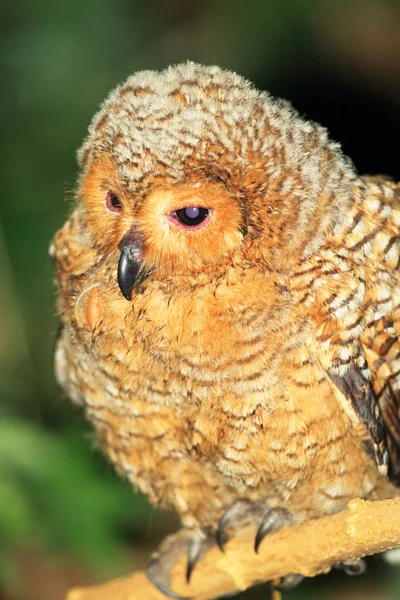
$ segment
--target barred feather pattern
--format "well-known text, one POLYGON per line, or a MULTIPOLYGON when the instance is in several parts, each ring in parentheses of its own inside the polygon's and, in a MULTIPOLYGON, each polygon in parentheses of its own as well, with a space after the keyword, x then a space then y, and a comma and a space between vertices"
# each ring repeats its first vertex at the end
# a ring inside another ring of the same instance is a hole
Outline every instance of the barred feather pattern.
POLYGON ((361 178, 321 127, 304 121, 290 106, 256 90, 238 75, 186 62, 159 74, 148 72, 136 74, 111 94, 95 118, 79 156, 82 169, 75 212, 55 237, 51 252, 57 262, 58 301, 63 327, 56 351, 57 378, 73 400, 83 405, 97 432, 98 440, 118 470, 157 504, 176 508, 185 526, 214 530, 226 507, 241 497, 271 506, 285 506, 298 521, 339 511, 355 496, 374 499, 399 495, 395 485, 399 473, 400 297, 399 273, 400 241, 400 187, 382 178, 361 178), (193 195, 216 206, 214 221, 197 236, 172 238, 181 246, 172 259, 173 240, 153 222, 163 201, 170 206, 193 195), (153 270, 129 303, 122 296, 117 284, 118 244, 133 222, 148 242, 143 251, 153 270), (107 216, 101 194, 108 189, 120 190, 124 214, 107 216), (237 225, 227 235, 229 215, 237 225))

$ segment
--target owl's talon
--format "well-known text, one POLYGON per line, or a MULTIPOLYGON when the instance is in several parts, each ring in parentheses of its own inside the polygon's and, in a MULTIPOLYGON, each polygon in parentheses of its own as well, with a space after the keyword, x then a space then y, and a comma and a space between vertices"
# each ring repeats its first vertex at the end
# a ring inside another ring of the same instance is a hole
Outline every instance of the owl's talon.
POLYGON ((300 574, 290 574, 281 578, 279 584, 274 585, 274 589, 280 592, 285 592, 291 590, 304 580, 304 576, 300 574))
POLYGON ((229 521, 229 513, 228 515, 229 508, 224 514, 220 520, 218 524, 218 527, 216 533, 216 542, 221 551, 223 552, 225 551, 224 546, 225 542, 227 541, 227 537, 225 532, 225 528, 227 525, 229 521))
POLYGON ((333 565, 334 569, 342 571, 346 574, 350 576, 359 575, 365 573, 367 569, 367 564, 365 560, 361 559, 353 559, 355 560, 350 560, 340 563, 333 565))
MULTIPOLYGON (((219 522, 216 534, 216 542, 223 553, 224 551, 224 545, 228 539, 227 530, 231 524, 235 526, 236 523, 242 523, 245 518, 246 521, 246 516, 250 514, 253 504, 247 500, 239 500, 228 507, 221 518, 219 522)), ((247 523, 249 523, 250 519, 247 519, 247 523)))
POLYGON ((275 531, 281 528, 282 526, 291 522, 290 513, 286 509, 277 507, 270 510, 266 513, 261 522, 258 529, 255 540, 254 549, 257 554, 262 541, 266 535, 275 531))
POLYGON ((196 530, 182 529, 182 530, 167 537, 162 543, 159 549, 150 562, 146 571, 149 579, 161 592, 175 599, 182 600, 189 600, 170 590, 170 574, 174 564, 183 558, 187 558, 186 577, 186 582, 189 583, 194 569, 196 565, 208 549, 215 545, 214 539, 208 536, 201 530, 196 530))
POLYGON ((169 589, 162 580, 162 569, 160 573, 159 570, 160 562, 158 557, 154 557, 146 568, 146 574, 149 579, 154 586, 162 593, 171 598, 175 600, 190 600, 190 598, 176 594, 169 589))
POLYGON ((223 525, 222 527, 220 523, 218 526, 218 529, 216 533, 216 542, 218 546, 222 552, 225 552, 224 545, 224 544, 226 541, 223 529, 223 525))
POLYGON ((204 553, 202 544, 197 541, 193 541, 189 546, 188 556, 188 560, 186 572, 186 582, 189 583, 190 581, 191 575, 195 566, 204 553))
POLYGON ((216 542, 220 549, 224 552, 224 546, 229 537, 228 532, 229 529, 238 529, 254 523, 259 524, 254 545, 255 552, 258 553, 259 547, 262 541, 266 535, 275 531, 287 524, 293 523, 293 518, 287 510, 279 507, 267 509, 264 504, 252 502, 248 500, 242 499, 234 503, 228 507, 219 522, 216 534, 216 542))

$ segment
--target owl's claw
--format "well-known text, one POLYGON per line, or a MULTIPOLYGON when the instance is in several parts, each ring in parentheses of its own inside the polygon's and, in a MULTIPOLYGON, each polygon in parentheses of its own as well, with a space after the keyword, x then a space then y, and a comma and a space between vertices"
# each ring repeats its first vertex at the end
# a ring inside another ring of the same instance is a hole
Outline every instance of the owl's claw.
POLYGON ((365 560, 361 559, 353 559, 355 560, 350 560, 340 563, 333 565, 333 568, 342 571, 346 574, 351 576, 358 575, 365 573, 367 569, 367 564, 365 560))
POLYGON ((214 540, 206 535, 202 530, 187 530, 183 529, 177 533, 167 537, 163 542, 159 550, 153 557, 146 571, 148 577, 153 584, 163 593, 174 599, 181 600, 190 600, 170 590, 170 573, 174 564, 184 557, 187 557, 186 582, 189 583, 194 569, 197 563, 209 548, 215 544, 214 540))
POLYGON ((266 535, 279 529, 283 526, 293 522, 291 515, 286 509, 277 507, 270 509, 266 509, 265 505, 256 503, 246 500, 239 500, 228 507, 219 522, 216 534, 216 541, 221 551, 224 551, 224 546, 228 538, 228 530, 231 529, 235 530, 253 523, 259 524, 255 540, 254 549, 257 554, 262 541, 266 535))
POLYGON ((190 600, 190 598, 179 595, 171 591, 165 584, 159 571, 159 561, 157 557, 152 559, 146 569, 146 574, 149 579, 162 593, 171 598, 175 600, 190 600))
POLYGON ((266 535, 275 531, 279 529, 283 526, 291 522, 291 518, 290 514, 286 509, 277 507, 270 510, 265 514, 258 528, 255 540, 254 549, 257 554, 262 541, 266 535))
POLYGON ((233 512, 233 507, 236 505, 231 505, 225 512, 218 523, 218 527, 216 533, 216 542, 221 551, 224 552, 224 545, 227 539, 226 532, 225 530, 229 523, 232 517, 231 513, 233 512))
POLYGON ((291 574, 281 577, 279 584, 274 585, 274 589, 280 592, 285 592, 291 590, 304 580, 304 576, 299 574, 291 574))
POLYGON ((223 553, 224 551, 224 546, 228 538, 227 530, 231 528, 235 529, 252 522, 255 516, 253 511, 257 505, 247 500, 238 500, 228 507, 221 518, 219 522, 216 534, 216 542, 223 553))
POLYGON ((195 566, 204 553, 203 547, 201 542, 200 544, 196 539, 190 543, 189 547, 188 556, 188 560, 186 572, 186 580, 188 584, 190 581, 191 575, 195 566))

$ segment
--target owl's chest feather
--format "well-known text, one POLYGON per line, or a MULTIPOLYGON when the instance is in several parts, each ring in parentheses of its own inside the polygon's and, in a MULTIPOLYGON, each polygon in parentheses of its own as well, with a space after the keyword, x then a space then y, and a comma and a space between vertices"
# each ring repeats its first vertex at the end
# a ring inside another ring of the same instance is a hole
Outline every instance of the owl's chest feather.
POLYGON ((212 302, 208 291, 199 296, 166 301, 161 295, 138 299, 128 312, 120 300, 110 303, 99 286, 89 292, 75 312, 78 322, 73 336, 66 332, 60 344, 59 375, 73 397, 86 404, 88 413, 98 432, 100 441, 117 467, 155 501, 165 501, 192 507, 204 497, 204 486, 212 488, 217 503, 230 501, 230 495, 262 496, 270 502, 286 500, 315 484, 321 471, 319 487, 328 489, 328 504, 353 495, 354 470, 371 472, 354 495, 374 486, 373 470, 358 438, 349 431, 349 424, 334 403, 316 374, 307 375, 308 389, 290 384, 297 370, 286 355, 288 335, 288 308, 282 303, 272 303, 261 311, 256 302, 233 306, 214 293, 212 302), (340 481, 332 486, 332 479, 340 469, 340 481), (62 363, 69 363, 67 375, 62 363))

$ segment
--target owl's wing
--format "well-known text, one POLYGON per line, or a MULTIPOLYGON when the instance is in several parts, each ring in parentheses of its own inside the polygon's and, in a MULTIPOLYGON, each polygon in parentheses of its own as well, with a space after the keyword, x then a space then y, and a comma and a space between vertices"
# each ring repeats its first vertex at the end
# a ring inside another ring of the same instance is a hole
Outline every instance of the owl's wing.
POLYGON ((384 417, 379 400, 365 369, 359 366, 360 355, 352 359, 345 371, 338 374, 336 369, 327 369, 327 373, 337 389, 336 397, 362 437, 367 451, 376 461, 380 472, 388 475, 389 459, 388 447, 386 437, 384 417))
POLYGON ((396 484, 400 484, 400 365, 398 359, 400 355, 400 341, 392 329, 392 335, 383 330, 383 323, 378 335, 372 336, 366 335, 363 348, 371 371, 371 377, 382 420, 384 425, 386 443, 389 459, 389 476, 396 484))
POLYGON ((395 392, 393 383, 388 380, 382 393, 379 402, 381 406, 381 410, 386 432, 386 443, 390 459, 389 468, 389 477, 396 485, 400 485, 400 408, 399 391, 395 392))
MULTIPOLYGON (((325 369, 335 386, 338 399, 363 438, 368 450, 373 451, 380 471, 400 485, 400 267, 400 185, 390 183, 386 177, 364 177, 367 191, 361 211, 356 212, 351 231, 340 241, 354 261, 350 271, 354 279, 366 282, 363 304, 348 321, 338 312, 329 315, 335 323, 328 350, 329 360, 324 363, 325 369), (349 330, 354 331, 355 324, 363 328, 360 337, 349 339, 349 330), (364 257, 358 264, 358 250, 363 247, 364 257), (373 205, 380 200, 380 213, 373 205), (364 249, 368 242, 369 250, 364 249), (357 273, 358 265, 362 266, 357 273)), ((352 310, 349 296, 348 303, 350 316, 352 310)), ((355 289, 348 281, 349 290, 355 289)))
POLYGON ((351 344, 350 356, 346 361, 346 366, 339 369, 334 365, 325 369, 336 389, 336 397, 358 430, 370 455, 374 457, 381 473, 386 475, 396 484, 400 484, 400 371, 398 358, 400 354, 400 341, 381 330, 378 335, 366 335, 362 342, 351 344))

